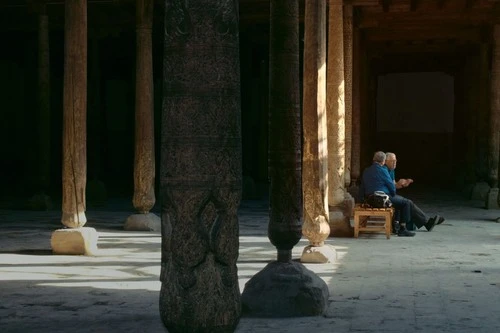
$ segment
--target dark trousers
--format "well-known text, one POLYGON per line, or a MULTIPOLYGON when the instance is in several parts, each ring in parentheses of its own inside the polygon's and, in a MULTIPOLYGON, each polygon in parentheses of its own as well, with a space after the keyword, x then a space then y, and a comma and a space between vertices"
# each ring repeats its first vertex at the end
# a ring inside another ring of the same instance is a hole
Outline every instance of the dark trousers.
POLYGON ((413 201, 399 195, 394 195, 396 196, 391 197, 391 201, 396 210, 395 215, 395 220, 399 220, 401 222, 406 222, 406 228, 409 230, 414 230, 414 225, 418 228, 423 227, 428 221, 428 217, 413 201), (407 220, 404 219, 402 211, 398 207, 398 205, 404 209, 409 209, 410 211, 407 215, 411 217, 407 220), (394 203, 396 202, 399 204, 394 203))
POLYGON ((395 220, 400 222, 401 223, 409 223, 411 220, 411 201, 401 196, 397 195, 390 197, 392 204, 395 209, 395 220))

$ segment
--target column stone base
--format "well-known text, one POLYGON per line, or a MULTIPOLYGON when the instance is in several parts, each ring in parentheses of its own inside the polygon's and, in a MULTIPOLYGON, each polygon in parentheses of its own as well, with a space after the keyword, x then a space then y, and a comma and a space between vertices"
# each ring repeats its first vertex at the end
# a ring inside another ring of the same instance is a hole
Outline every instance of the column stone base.
POLYGON ((261 317, 293 317, 314 316, 323 315, 326 310, 328 303, 329 292, 328 287, 324 281, 313 272, 300 263, 294 262, 281 262, 275 261, 270 263, 262 270, 252 277, 246 284, 242 296, 242 309, 244 313, 250 316, 261 317))
POLYGON ((329 218, 330 232, 330 237, 354 237, 354 229, 351 225, 350 220, 354 207, 355 203, 353 198, 350 194, 346 192, 344 201, 341 205, 329 208, 330 210, 329 218))
POLYGON ((328 245, 318 246, 309 245, 304 248, 300 261, 303 263, 335 263, 337 256, 336 250, 332 246, 328 245))
POLYGON ((152 213, 142 214, 134 214, 128 217, 126 221, 124 226, 124 230, 131 231, 150 231, 161 232, 161 219, 156 215, 152 213))
POLYGON ((51 245, 53 254, 66 255, 95 255, 97 252, 97 247, 98 233, 94 228, 83 227, 77 228, 59 229, 53 232, 51 238, 51 245))
POLYGON ((488 192, 486 200, 486 209, 497 209, 499 208, 498 199, 499 192, 499 188, 490 188, 490 189, 488 192))

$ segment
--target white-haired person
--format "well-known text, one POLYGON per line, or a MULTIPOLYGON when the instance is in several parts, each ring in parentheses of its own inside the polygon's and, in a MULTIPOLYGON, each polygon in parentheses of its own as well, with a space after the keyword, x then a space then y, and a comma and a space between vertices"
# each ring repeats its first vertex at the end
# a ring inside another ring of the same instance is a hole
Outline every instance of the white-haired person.
MULTIPOLYGON (((414 225, 419 229, 425 227, 429 232, 433 230, 434 226, 443 223, 445 219, 438 215, 430 218, 411 200, 403 197, 396 194, 400 198, 407 201, 411 209, 411 215, 409 223, 407 223, 407 230, 414 230, 414 225)), ((387 151, 386 156, 385 165, 391 178, 395 185, 396 189, 399 189, 407 187, 414 182, 412 179, 400 179, 396 182, 395 172, 397 161, 396 153, 388 152, 387 151)))
POLYGON ((411 215, 411 209, 410 205, 406 199, 396 195, 396 188, 395 183, 390 176, 388 170, 385 166, 386 154, 380 150, 374 153, 372 165, 364 170, 362 175, 359 196, 361 200, 364 200, 376 191, 381 191, 388 195, 396 212, 395 216, 399 217, 394 223, 400 227, 396 229, 397 236, 408 237, 412 237, 416 233, 406 230, 406 223, 410 221, 411 215))

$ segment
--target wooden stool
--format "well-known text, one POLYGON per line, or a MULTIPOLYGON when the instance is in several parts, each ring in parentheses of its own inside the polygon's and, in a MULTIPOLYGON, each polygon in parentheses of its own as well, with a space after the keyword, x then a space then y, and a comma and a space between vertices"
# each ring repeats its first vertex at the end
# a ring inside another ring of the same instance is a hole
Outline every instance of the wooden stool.
POLYGON ((377 232, 384 231, 387 239, 390 239, 391 232, 392 226, 392 220, 394 212, 394 208, 372 208, 366 205, 362 204, 357 204, 354 208, 354 237, 358 239, 359 232, 377 232))

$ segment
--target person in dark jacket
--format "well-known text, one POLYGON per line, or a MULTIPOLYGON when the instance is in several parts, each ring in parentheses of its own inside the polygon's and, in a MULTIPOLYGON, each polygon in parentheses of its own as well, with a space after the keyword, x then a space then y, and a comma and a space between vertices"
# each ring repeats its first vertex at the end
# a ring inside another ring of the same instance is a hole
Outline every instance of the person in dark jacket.
POLYGON ((385 166, 386 154, 380 150, 374 153, 372 165, 364 170, 362 176, 359 195, 361 200, 365 200, 370 195, 377 191, 381 191, 389 195, 392 204, 396 211, 397 221, 396 219, 395 224, 400 226, 397 231, 398 236, 411 237, 416 233, 406 230, 406 223, 410 221, 411 215, 411 208, 409 202, 405 198, 396 195, 396 187, 395 183, 390 176, 388 170, 385 166))

